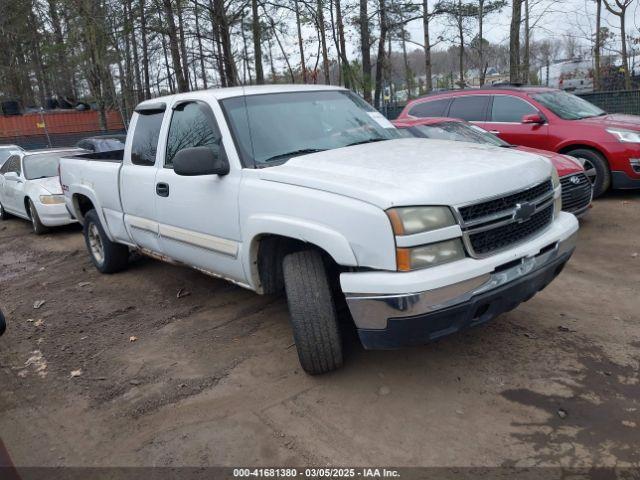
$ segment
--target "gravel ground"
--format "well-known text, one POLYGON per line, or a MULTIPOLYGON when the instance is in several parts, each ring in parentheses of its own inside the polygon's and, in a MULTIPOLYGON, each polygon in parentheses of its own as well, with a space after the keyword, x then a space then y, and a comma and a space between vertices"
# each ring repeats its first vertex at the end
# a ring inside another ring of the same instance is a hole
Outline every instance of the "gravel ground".
POLYGON ((9 322, 7 333, 0 339, 0 436, 16 465, 29 466, 382 465, 409 466, 599 466, 640 465, 640 193, 626 193, 602 198, 582 222, 578 250, 559 278, 531 301, 483 326, 419 348, 368 353, 350 339, 345 369, 320 377, 307 377, 298 364, 283 297, 263 297, 192 270, 145 259, 136 260, 128 271, 115 275, 100 275, 90 264, 79 229, 71 226, 37 238, 26 222, 15 219, 0 223, 0 302, 9 322))

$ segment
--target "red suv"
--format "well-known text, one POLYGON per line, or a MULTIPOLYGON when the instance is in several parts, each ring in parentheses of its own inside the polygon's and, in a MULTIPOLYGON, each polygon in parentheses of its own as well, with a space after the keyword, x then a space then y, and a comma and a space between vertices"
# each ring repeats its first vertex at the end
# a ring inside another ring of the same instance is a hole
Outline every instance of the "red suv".
POLYGON ((565 154, 578 158, 583 164, 588 175, 594 186, 594 197, 600 195, 610 187, 617 189, 640 188, 640 116, 608 114, 594 105, 576 96, 560 90, 538 87, 499 86, 486 88, 439 92, 410 102, 400 114, 399 119, 433 117, 452 117, 467 120, 497 135, 506 142, 565 154))

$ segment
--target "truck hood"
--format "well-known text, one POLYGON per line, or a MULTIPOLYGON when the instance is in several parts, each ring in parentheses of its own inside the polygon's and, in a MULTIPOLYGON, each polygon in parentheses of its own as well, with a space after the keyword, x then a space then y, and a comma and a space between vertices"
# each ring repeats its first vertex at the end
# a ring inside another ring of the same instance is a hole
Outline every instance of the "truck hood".
POLYGON ((592 117, 576 120, 576 122, 592 125, 602 126, 603 128, 610 127, 627 129, 632 130, 640 130, 640 116, 623 114, 608 114, 597 117, 592 117))
POLYGON ((44 178, 39 179, 29 180, 29 183, 33 186, 39 187, 44 190, 50 194, 55 195, 59 195, 63 193, 58 176, 54 177, 44 178))
POLYGON ((392 140, 336 149, 296 157, 281 165, 260 170, 261 179, 325 191, 362 200, 385 209, 393 206, 424 205, 455 205, 474 201, 524 188, 548 178, 552 172, 550 162, 541 156, 512 149, 453 141, 415 138, 392 140))

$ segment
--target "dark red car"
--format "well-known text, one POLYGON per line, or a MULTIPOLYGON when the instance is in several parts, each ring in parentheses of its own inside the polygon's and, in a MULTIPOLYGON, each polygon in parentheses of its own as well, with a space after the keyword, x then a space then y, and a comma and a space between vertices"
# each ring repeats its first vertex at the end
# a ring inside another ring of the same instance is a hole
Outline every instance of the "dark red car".
POLYGON ((399 119, 434 117, 452 117, 467 120, 497 135, 508 143, 536 148, 565 154, 578 158, 584 164, 586 172, 594 185, 594 196, 600 195, 610 187, 616 189, 640 188, 640 116, 609 114, 592 104, 574 95, 555 89, 538 87, 500 86, 486 88, 439 92, 410 102, 400 114, 399 119))
POLYGON ((562 209, 578 216, 584 215, 591 205, 592 193, 592 186, 586 174, 584 169, 576 159, 557 153, 527 147, 511 145, 492 134, 475 125, 459 119, 433 117, 435 118, 411 119, 400 119, 392 122, 398 128, 407 130, 415 137, 460 141, 489 145, 505 148, 515 148, 521 151, 541 155, 550 160, 556 169, 560 178, 562 191, 562 209))

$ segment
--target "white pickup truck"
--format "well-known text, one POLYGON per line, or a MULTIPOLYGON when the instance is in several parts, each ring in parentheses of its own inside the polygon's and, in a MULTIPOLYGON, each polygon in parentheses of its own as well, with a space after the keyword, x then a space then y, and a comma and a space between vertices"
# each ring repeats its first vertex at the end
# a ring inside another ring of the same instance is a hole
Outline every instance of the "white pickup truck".
POLYGON ((140 103, 132 118, 124 151, 66 158, 61 161, 61 180, 68 208, 83 225, 87 246, 95 267, 107 274, 126 268, 130 250, 137 250, 160 259, 181 263, 263 294, 286 292, 295 342, 302 367, 311 374, 328 372, 343 365, 340 320, 354 321, 364 348, 391 348, 424 342, 486 321, 530 298, 558 275, 574 250, 579 223, 573 215, 560 211, 560 186, 555 170, 547 160, 536 155, 494 147, 437 140, 407 138, 355 94, 344 89, 321 86, 268 86, 210 90, 170 96, 140 103))

